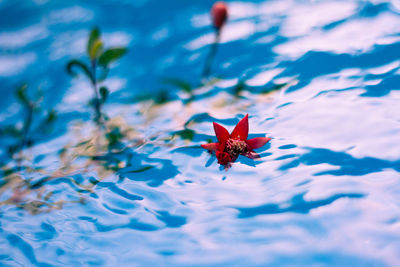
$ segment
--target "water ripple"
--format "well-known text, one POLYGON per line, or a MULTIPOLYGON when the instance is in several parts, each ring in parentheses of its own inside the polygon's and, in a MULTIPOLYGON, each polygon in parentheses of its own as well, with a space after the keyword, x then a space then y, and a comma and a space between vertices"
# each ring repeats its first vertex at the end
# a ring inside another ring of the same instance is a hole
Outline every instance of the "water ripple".
POLYGON ((335 201, 342 198, 361 198, 365 196, 365 194, 355 193, 341 194, 337 194, 325 199, 310 201, 304 199, 305 192, 300 194, 296 195, 287 203, 277 204, 266 204, 259 206, 255 207, 243 208, 236 208, 240 212, 238 215, 239 218, 247 218, 265 214, 277 214, 281 213, 290 212, 306 214, 312 210, 321 207, 329 205, 335 201))
MULTIPOLYGON (((313 174, 319 176, 328 174, 338 176, 345 175, 360 176, 375 172, 379 172, 385 169, 393 169, 400 173, 400 160, 396 161, 391 161, 370 157, 360 158, 356 158, 345 152, 337 152, 321 148, 310 148, 308 153, 301 155, 295 159, 285 164, 280 167, 281 170, 287 170, 303 164, 308 165, 316 165, 326 163, 340 168, 336 170, 327 170, 313 174)), ((278 159, 283 159, 287 157, 291 158, 295 155, 286 155, 278 159)))
POLYGON ((17 235, 13 234, 9 234, 6 238, 10 244, 20 250, 30 263, 39 266, 50 266, 52 265, 42 262, 38 261, 35 255, 35 254, 34 250, 31 245, 23 239, 17 235))

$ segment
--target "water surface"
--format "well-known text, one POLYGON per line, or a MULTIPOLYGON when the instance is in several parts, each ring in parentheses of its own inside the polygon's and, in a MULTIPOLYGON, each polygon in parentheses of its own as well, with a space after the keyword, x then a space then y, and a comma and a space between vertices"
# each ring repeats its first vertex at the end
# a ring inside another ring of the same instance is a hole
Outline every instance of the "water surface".
MULTIPOLYGON (((45 95, 43 106, 55 108, 60 113, 51 133, 39 134, 37 143, 25 152, 32 170, 26 169, 0 178, 0 264, 6 266, 152 265, 203 266, 217 265, 396 266, 400 263, 400 200, 400 148, 398 142, 400 135, 400 59, 400 3, 396 1, 300 1, 290 0, 268 1, 228 1, 230 14, 213 67, 214 83, 195 89, 193 98, 175 86, 162 82, 167 78, 179 78, 196 88, 200 83, 200 74, 213 37, 209 13, 213 1, 94 1, 82 2, 37 0, 20 2, 9 1, 0 2, 0 60, 1 98, 0 125, 21 124, 25 114, 15 100, 13 91, 21 82, 28 82, 31 88, 41 87, 45 95), (93 138, 99 131, 91 121, 93 111, 86 105, 92 96, 92 89, 84 77, 73 79, 65 73, 65 65, 72 58, 84 58, 88 33, 94 25, 101 27, 106 46, 127 46, 130 52, 113 66, 106 83, 112 92, 104 110, 128 137, 115 150, 93 155, 96 145, 93 138), (265 136, 273 138, 268 145, 258 150, 262 158, 256 161, 240 158, 226 173, 213 158, 199 147, 209 139, 216 141, 212 127, 213 120, 231 129, 249 113, 250 137, 265 136)), ((10 140, 2 138, 0 158, 4 161, 10 140)))

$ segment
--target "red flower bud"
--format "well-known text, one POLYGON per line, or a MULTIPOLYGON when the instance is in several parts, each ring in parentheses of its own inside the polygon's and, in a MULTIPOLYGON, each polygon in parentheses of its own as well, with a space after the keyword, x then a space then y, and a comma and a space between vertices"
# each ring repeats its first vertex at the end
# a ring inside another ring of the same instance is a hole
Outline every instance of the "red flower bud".
POLYGON ((226 20, 228 15, 227 5, 223 2, 217 2, 212 6, 211 13, 213 21, 214 27, 219 30, 222 27, 226 20))

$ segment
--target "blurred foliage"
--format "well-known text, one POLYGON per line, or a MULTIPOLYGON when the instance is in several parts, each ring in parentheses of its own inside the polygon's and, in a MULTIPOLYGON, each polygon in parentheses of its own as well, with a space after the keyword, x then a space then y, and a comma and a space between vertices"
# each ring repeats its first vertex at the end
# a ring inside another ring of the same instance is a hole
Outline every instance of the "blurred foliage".
POLYGON ((177 131, 173 133, 174 135, 178 136, 182 139, 185 140, 192 141, 195 135, 195 131, 191 129, 186 128, 183 130, 177 131))
MULTIPOLYGON (((19 166, 9 165, 2 166, 3 176, 0 180, 0 198, 6 200, 0 201, 0 205, 12 205, 28 211, 32 214, 36 214, 62 208, 66 203, 84 203, 87 194, 96 195, 95 186, 104 179, 113 177, 121 171, 125 173, 138 173, 147 171, 155 167, 153 165, 137 163, 133 158, 136 154, 133 148, 139 147, 145 143, 138 133, 121 118, 111 118, 105 122, 106 131, 100 131, 96 125, 91 126, 86 123, 77 123, 72 127, 74 135, 72 142, 59 149, 56 161, 50 170, 39 164, 33 164, 36 159, 31 159, 26 156, 19 166), (57 184, 61 182, 68 182, 77 193, 74 200, 63 200, 58 190, 47 184, 57 184), (81 173, 95 173, 95 177, 83 178, 81 173)), ((36 160, 40 163, 42 157, 38 156, 36 160)))
POLYGON ((0 137, 8 140, 7 154, 9 159, 14 159, 18 161, 23 160, 22 152, 25 148, 33 146, 38 141, 51 132, 53 125, 58 115, 54 109, 44 109, 41 104, 43 100, 43 92, 39 89, 37 90, 35 96, 31 97, 28 92, 28 87, 26 83, 16 89, 16 98, 20 105, 24 119, 19 124, 18 122, 11 125, 5 125, 0 128, 0 137))
POLYGON ((27 150, 39 142, 44 140, 51 132, 57 117, 56 111, 52 109, 45 109, 42 104, 43 100, 43 92, 39 89, 34 92, 28 91, 28 85, 24 84, 16 89, 15 94, 17 100, 20 105, 23 120, 12 125, 5 125, 0 128, 0 136, 5 143, 6 157, 2 157, 3 162, 0 164, 2 173, 0 177, 0 196, 6 191, 11 191, 12 193, 8 200, 0 202, 0 205, 12 203, 21 208, 28 210, 36 214, 38 210, 45 207, 50 209, 54 207, 59 207, 60 203, 53 203, 47 202, 49 195, 43 195, 43 192, 38 192, 34 199, 27 202, 21 200, 28 195, 34 195, 35 186, 31 179, 26 176, 30 174, 41 175, 43 172, 43 168, 34 165, 34 160, 27 150))
POLYGON ((78 59, 73 59, 68 62, 66 66, 66 70, 71 76, 76 77, 77 73, 73 70, 76 68, 80 70, 89 80, 94 91, 94 96, 92 101, 90 102, 95 111, 95 116, 94 120, 99 124, 103 123, 104 115, 101 110, 109 95, 109 90, 105 85, 98 88, 99 84, 105 81, 109 72, 111 63, 115 62, 128 52, 126 47, 116 47, 105 49, 101 37, 101 31, 97 28, 93 28, 90 33, 87 44, 87 55, 90 62, 88 64, 78 59), (99 76, 97 72, 99 68, 101 72, 99 76))
POLYGON ((193 89, 193 86, 189 83, 181 79, 175 78, 165 78, 163 81, 163 83, 168 85, 168 84, 173 86, 189 94, 192 93, 193 89))
MULTIPOLYGON (((120 152, 127 149, 127 140, 132 144, 134 130, 121 120, 109 118, 101 112, 101 108, 109 97, 109 89, 104 86, 99 86, 106 78, 111 64, 123 56, 128 50, 123 47, 117 47, 105 49, 101 37, 99 28, 94 28, 90 33, 87 44, 87 55, 89 59, 89 64, 77 59, 70 60, 66 66, 67 73, 76 77, 78 70, 88 78, 94 90, 94 97, 89 103, 94 107, 96 115, 94 121, 102 127, 95 127, 89 137, 79 136, 74 140, 78 143, 63 147, 58 154, 60 166, 54 171, 45 171, 46 168, 40 166, 41 157, 32 158, 25 149, 34 146, 39 139, 45 137, 56 119, 57 115, 54 110, 44 110, 40 105, 43 99, 43 95, 39 90, 34 98, 28 94, 27 85, 23 85, 16 90, 16 95, 25 115, 23 122, 5 126, 0 128, 0 137, 11 139, 10 144, 6 149, 9 159, 15 161, 7 161, 0 164, 3 175, 0 179, 0 195, 3 200, 8 195, 8 199, 0 202, 0 205, 7 205, 11 204, 29 211, 34 214, 60 208, 66 201, 54 198, 55 192, 48 192, 45 185, 56 180, 68 179, 76 188, 78 195, 77 202, 82 202, 84 198, 81 194, 93 193, 93 186, 99 182, 85 181, 73 178, 83 172, 95 168, 99 178, 109 176, 127 165, 127 158, 120 152)), ((148 170, 149 166, 140 166, 137 171, 148 170)), ((87 130, 88 125, 82 125, 79 130, 87 130)))
POLYGON ((3 177, 3 183, 0 187, 0 196, 4 199, 4 195, 9 196, 5 201, 0 201, 0 205, 12 205, 16 207, 27 211, 34 215, 45 212, 49 212, 53 210, 61 209, 66 203, 84 203, 84 198, 78 196, 74 201, 67 201, 55 198, 56 191, 48 191, 43 185, 47 182, 51 181, 55 178, 47 176, 40 176, 43 177, 37 180, 31 178, 27 178, 27 175, 41 172, 41 169, 36 168, 25 167, 25 176, 18 172, 12 172, 3 177))

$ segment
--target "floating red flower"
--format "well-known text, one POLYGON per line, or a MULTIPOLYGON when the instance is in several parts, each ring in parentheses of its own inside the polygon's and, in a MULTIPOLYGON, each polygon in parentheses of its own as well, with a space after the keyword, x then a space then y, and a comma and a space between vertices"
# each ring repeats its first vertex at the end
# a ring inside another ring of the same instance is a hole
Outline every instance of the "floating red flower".
POLYGON ((248 113, 235 127, 231 134, 222 126, 217 123, 213 122, 214 129, 218 142, 216 143, 202 144, 204 145, 200 145, 211 152, 215 152, 219 164, 229 167, 229 164, 235 161, 239 155, 242 155, 252 159, 261 157, 253 150, 263 146, 271 140, 271 138, 263 137, 258 137, 247 140, 249 130, 248 117, 248 113))

